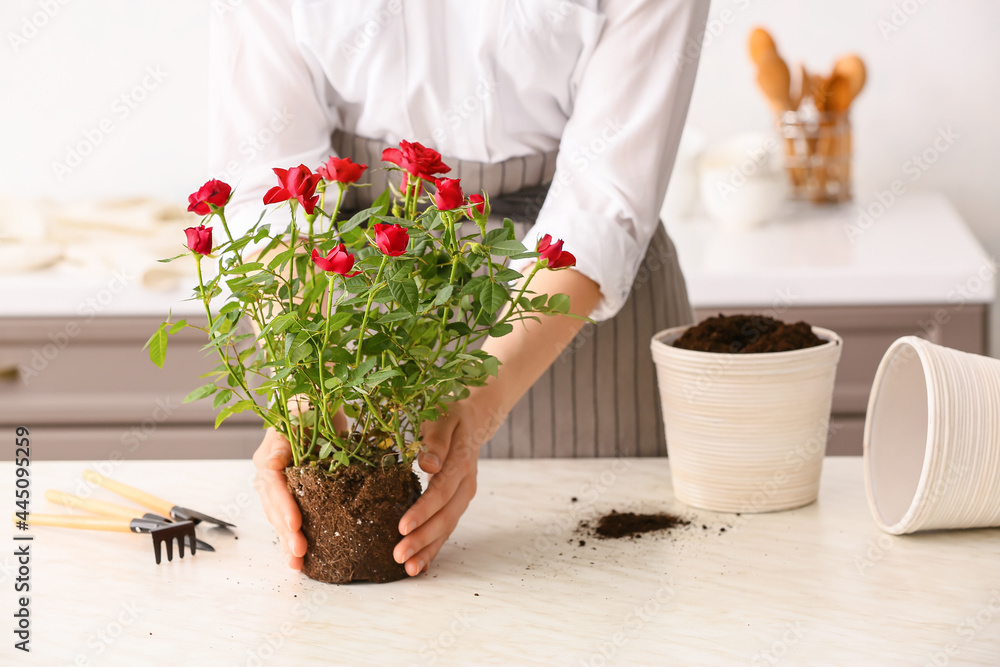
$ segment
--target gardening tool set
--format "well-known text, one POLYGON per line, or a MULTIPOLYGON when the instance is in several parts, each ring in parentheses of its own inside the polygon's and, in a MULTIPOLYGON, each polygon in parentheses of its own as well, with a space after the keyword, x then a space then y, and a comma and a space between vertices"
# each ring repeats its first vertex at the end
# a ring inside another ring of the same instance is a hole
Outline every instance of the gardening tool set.
POLYGON ((184 558, 186 546, 193 557, 197 550, 216 551, 211 545, 197 538, 195 532, 195 525, 201 522, 211 523, 224 529, 235 528, 233 524, 220 520, 197 511, 182 507, 135 488, 88 470, 83 473, 84 480, 107 489, 153 511, 145 512, 138 508, 78 496, 54 490, 48 490, 45 495, 49 502, 93 513, 97 516, 29 513, 27 524, 35 526, 51 526, 104 531, 143 533, 151 535, 156 563, 161 564, 161 550, 165 548, 168 562, 173 560, 173 544, 176 539, 179 558, 184 558))

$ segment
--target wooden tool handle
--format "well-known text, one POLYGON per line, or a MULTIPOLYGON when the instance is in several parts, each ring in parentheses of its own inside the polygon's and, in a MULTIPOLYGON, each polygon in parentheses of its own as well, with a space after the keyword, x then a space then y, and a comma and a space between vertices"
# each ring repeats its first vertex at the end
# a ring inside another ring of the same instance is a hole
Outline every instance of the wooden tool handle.
MULTIPOLYGON (((46 514, 29 513, 27 524, 34 526, 50 526, 94 530, 122 532, 131 532, 130 525, 131 519, 119 517, 92 517, 46 514)), ((17 521, 16 514, 13 519, 17 521)))
POLYGON ((170 517, 170 511, 174 505, 162 499, 135 488, 108 478, 93 471, 87 470, 83 472, 84 479, 114 492, 152 510, 156 513, 166 517, 170 517))
POLYGON ((57 504, 103 515, 120 517, 132 519, 140 517, 145 513, 138 509, 99 500, 82 498, 78 496, 55 490, 46 490, 45 495, 46 499, 57 504))

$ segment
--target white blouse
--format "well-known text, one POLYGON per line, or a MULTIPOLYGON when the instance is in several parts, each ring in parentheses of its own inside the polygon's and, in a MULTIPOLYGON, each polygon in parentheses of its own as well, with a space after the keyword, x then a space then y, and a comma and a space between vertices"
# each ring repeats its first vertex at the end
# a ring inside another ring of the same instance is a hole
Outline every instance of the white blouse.
POLYGON ((591 316, 598 321, 612 317, 623 305, 655 229, 690 99, 709 0, 318 0, 245 0, 213 3, 211 97, 211 171, 237 188, 228 213, 235 229, 245 230, 260 216, 262 194, 275 183, 271 167, 288 167, 303 163, 314 169, 332 154, 330 136, 335 128, 385 142, 417 141, 461 160, 490 162, 559 149, 553 185, 525 242, 531 248, 544 233, 565 240, 565 248, 577 257, 577 269, 600 285, 603 300, 591 316))

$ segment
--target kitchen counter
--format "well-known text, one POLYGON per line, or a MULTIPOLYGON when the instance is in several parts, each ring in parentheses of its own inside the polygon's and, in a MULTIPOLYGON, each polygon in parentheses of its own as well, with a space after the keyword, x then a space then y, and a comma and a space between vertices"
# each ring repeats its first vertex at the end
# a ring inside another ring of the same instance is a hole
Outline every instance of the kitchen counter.
MULTIPOLYGON (((816 504, 788 512, 739 516, 691 510, 673 499, 667 459, 482 461, 478 497, 427 575, 391 584, 336 586, 316 583, 286 568, 252 487, 253 471, 250 461, 36 462, 31 467, 33 511, 60 512, 43 498, 44 489, 78 490, 84 468, 105 465, 113 478, 238 524, 235 536, 207 527, 197 531, 218 550, 155 566, 148 536, 41 528, 31 528, 31 655, 15 652, 10 628, 0 650, 0 663, 31 665, 461 665, 482 664, 609 665, 613 664, 686 665, 996 665, 1000 660, 1000 548, 997 530, 955 531, 894 538, 879 532, 867 512, 860 457, 826 459, 820 498, 816 504), (631 540, 600 540, 575 532, 578 523, 611 511, 670 511, 688 517, 692 524, 663 535, 631 540)), ((15 541, 8 535, 2 563, 4 618, 12 626, 15 541)), ((5 497, 13 509, 13 467, 0 463, 5 497)), ((98 488, 93 497, 119 501, 114 494, 98 488)))
POLYGON ((785 216, 750 231, 731 231, 708 219, 676 220, 667 225, 675 244, 694 309, 929 304, 992 304, 996 267, 945 196, 930 192, 914 192, 898 198, 886 208, 876 201, 865 203, 864 211, 856 202, 826 209, 812 206, 790 206, 785 216))

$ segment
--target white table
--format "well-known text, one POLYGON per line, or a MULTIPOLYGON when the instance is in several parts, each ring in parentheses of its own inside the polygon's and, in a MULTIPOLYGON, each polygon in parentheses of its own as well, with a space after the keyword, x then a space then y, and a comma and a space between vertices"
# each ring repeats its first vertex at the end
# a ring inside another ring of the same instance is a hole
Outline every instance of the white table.
MULTIPOLYGON (((1000 541, 996 530, 950 532, 895 538, 880 533, 867 513, 859 458, 827 458, 819 503, 794 511, 738 517, 688 509, 672 498, 667 459, 483 461, 479 495, 427 575, 390 584, 337 586, 316 583, 286 568, 252 487, 250 461, 130 461, 119 463, 110 475, 170 500, 236 522, 238 539, 205 527, 197 531, 218 550, 155 566, 148 536, 33 528, 31 572, 32 652, 28 659, 14 648, 9 628, 0 651, 0 664, 49 665, 445 665, 500 664, 592 665, 619 664, 680 665, 855 665, 1000 665, 1000 541), (630 540, 597 540, 574 533, 577 523, 612 510, 671 511, 691 518, 694 524, 664 536, 630 540)), ((43 499, 44 489, 76 490, 85 462, 36 462, 32 467, 34 511, 60 512, 43 499)), ((8 535, 2 562, 3 616, 11 627, 13 540, 8 535)), ((13 470, 10 463, 0 465, 4 496, 12 506, 13 470)), ((94 497, 118 500, 101 488, 94 497)))

